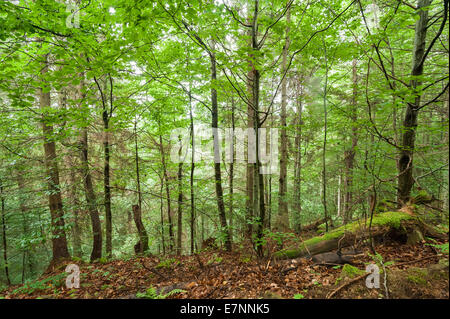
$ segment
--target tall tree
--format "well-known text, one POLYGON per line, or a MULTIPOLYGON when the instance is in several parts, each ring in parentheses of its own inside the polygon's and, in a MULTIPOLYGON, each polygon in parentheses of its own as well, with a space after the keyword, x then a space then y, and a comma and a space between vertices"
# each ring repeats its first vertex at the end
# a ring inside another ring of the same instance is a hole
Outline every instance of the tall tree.
MULTIPOLYGON (((289 220, 287 196, 287 165, 288 155, 287 144, 288 144, 286 119, 287 115, 286 111, 287 99, 287 77, 283 77, 281 85, 281 111, 280 115, 281 133, 280 168, 279 182, 278 205, 278 210, 277 229, 281 231, 287 231, 289 228, 289 220)), ((285 73, 290 39, 289 37, 290 11, 289 7, 286 14, 286 40, 283 48, 281 70, 282 68, 282 73, 285 73)))
MULTIPOLYGON (((80 164, 80 169, 83 182, 85 197, 92 227, 93 243, 90 259, 92 261, 102 258, 102 236, 101 223, 97 206, 97 201, 92 180, 91 172, 89 166, 88 127, 84 124, 80 130, 79 143, 81 166, 80 164)), ((84 86, 84 73, 79 73, 80 83, 77 89, 77 97, 83 118, 83 123, 88 123, 87 113, 88 115, 90 113, 85 101, 84 86)))
POLYGON ((55 136, 50 116, 48 115, 51 108, 50 91, 49 84, 44 81, 49 69, 48 62, 48 54, 41 55, 41 69, 40 73, 41 79, 41 86, 36 90, 39 98, 39 104, 42 111, 42 125, 44 144, 44 161, 46 168, 49 207, 51 216, 52 226, 52 265, 57 264, 62 260, 70 257, 68 249, 65 230, 64 213, 60 187, 59 171, 56 152, 56 145, 54 137, 55 136))

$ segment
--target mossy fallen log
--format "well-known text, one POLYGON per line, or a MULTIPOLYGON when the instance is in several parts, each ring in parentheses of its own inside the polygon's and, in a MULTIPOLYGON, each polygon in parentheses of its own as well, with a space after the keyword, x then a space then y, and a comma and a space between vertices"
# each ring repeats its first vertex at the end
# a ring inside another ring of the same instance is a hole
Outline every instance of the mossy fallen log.
MULTIPOLYGON (((290 249, 283 249, 273 254, 273 259, 289 259, 310 256, 331 251, 340 248, 352 245, 356 239, 363 239, 369 237, 368 229, 369 227, 369 221, 358 220, 335 229, 321 236, 316 236, 301 243, 298 248, 290 249)), ((425 234, 435 238, 438 234, 432 227, 422 222, 419 218, 404 212, 387 212, 378 214, 373 216, 371 234, 375 237, 385 234, 391 230, 395 230, 406 235, 411 231, 419 229, 425 234)))

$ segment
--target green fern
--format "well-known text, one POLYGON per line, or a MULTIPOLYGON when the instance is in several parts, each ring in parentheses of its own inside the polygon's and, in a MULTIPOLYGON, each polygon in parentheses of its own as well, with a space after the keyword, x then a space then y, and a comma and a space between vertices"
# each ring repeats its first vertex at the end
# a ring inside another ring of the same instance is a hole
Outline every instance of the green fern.
POLYGON ((156 290, 157 289, 152 286, 151 287, 147 289, 145 293, 138 293, 137 292, 136 297, 140 298, 149 299, 165 299, 173 295, 186 292, 185 290, 179 289, 174 289, 165 294, 158 294, 156 290))

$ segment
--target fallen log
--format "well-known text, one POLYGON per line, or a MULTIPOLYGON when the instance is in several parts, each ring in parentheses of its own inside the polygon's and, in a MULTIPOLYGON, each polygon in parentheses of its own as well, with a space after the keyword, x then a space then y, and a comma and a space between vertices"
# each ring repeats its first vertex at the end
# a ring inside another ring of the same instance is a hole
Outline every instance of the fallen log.
POLYGON ((342 254, 339 252, 325 252, 327 253, 323 253, 312 256, 312 260, 315 264, 320 265, 338 265, 349 264, 353 264, 354 255, 350 255, 342 254))
POLYGON ((307 225, 303 227, 302 227, 301 231, 304 232, 313 231, 311 230, 316 230, 321 224, 325 223, 325 222, 327 219, 330 220, 329 216, 326 220, 326 218, 323 218, 317 221, 307 225))
MULTIPOLYGON (((284 249, 274 253, 273 259, 292 259, 302 257, 310 257, 317 254, 329 252, 343 247, 347 247, 353 244, 358 240, 363 240, 369 238, 368 226, 369 228, 369 220, 365 221, 359 220, 335 229, 321 236, 316 236, 301 243, 299 247, 291 249, 284 249)), ((435 238, 440 238, 446 235, 438 233, 432 226, 427 225, 417 217, 404 212, 386 212, 373 216, 371 236, 374 238, 389 234, 392 230, 393 233, 404 235, 406 242, 407 235, 413 231, 418 229, 425 235, 435 238)))

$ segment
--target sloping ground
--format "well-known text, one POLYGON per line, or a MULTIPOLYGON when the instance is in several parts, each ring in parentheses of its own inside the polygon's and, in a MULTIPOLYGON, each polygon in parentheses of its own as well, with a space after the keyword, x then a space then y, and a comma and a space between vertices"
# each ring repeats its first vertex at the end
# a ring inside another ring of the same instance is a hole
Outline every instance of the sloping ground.
MULTIPOLYGON (((154 257, 146 257, 112 261, 107 263, 80 264, 81 285, 79 289, 66 289, 64 268, 27 285, 11 287, 8 291, 0 292, 2 298, 136 298, 136 293, 143 293, 150 287, 154 287, 157 294, 161 295, 179 287, 185 291, 175 294, 168 298, 294 298, 324 298, 357 275, 348 266, 344 272, 342 266, 330 267, 314 265, 312 261, 305 258, 278 262, 251 260, 249 256, 238 253, 226 253, 218 251, 209 251, 196 256, 186 256, 161 259, 154 257)), ((388 270, 387 283, 390 298, 449 298, 448 277, 448 254, 442 254, 440 250, 424 243, 413 245, 400 245, 394 241, 377 245, 377 252, 381 255, 388 270), (447 266, 429 274, 422 270, 434 264, 438 264, 440 260, 446 260, 447 266)), ((334 294, 333 298, 380 298, 386 295, 383 278, 385 274, 381 274, 380 289, 366 289, 364 278, 344 287, 334 294)), ((366 250, 353 264, 363 272, 367 263, 374 262, 366 250)), ((438 245, 449 241, 438 241, 438 245)))

